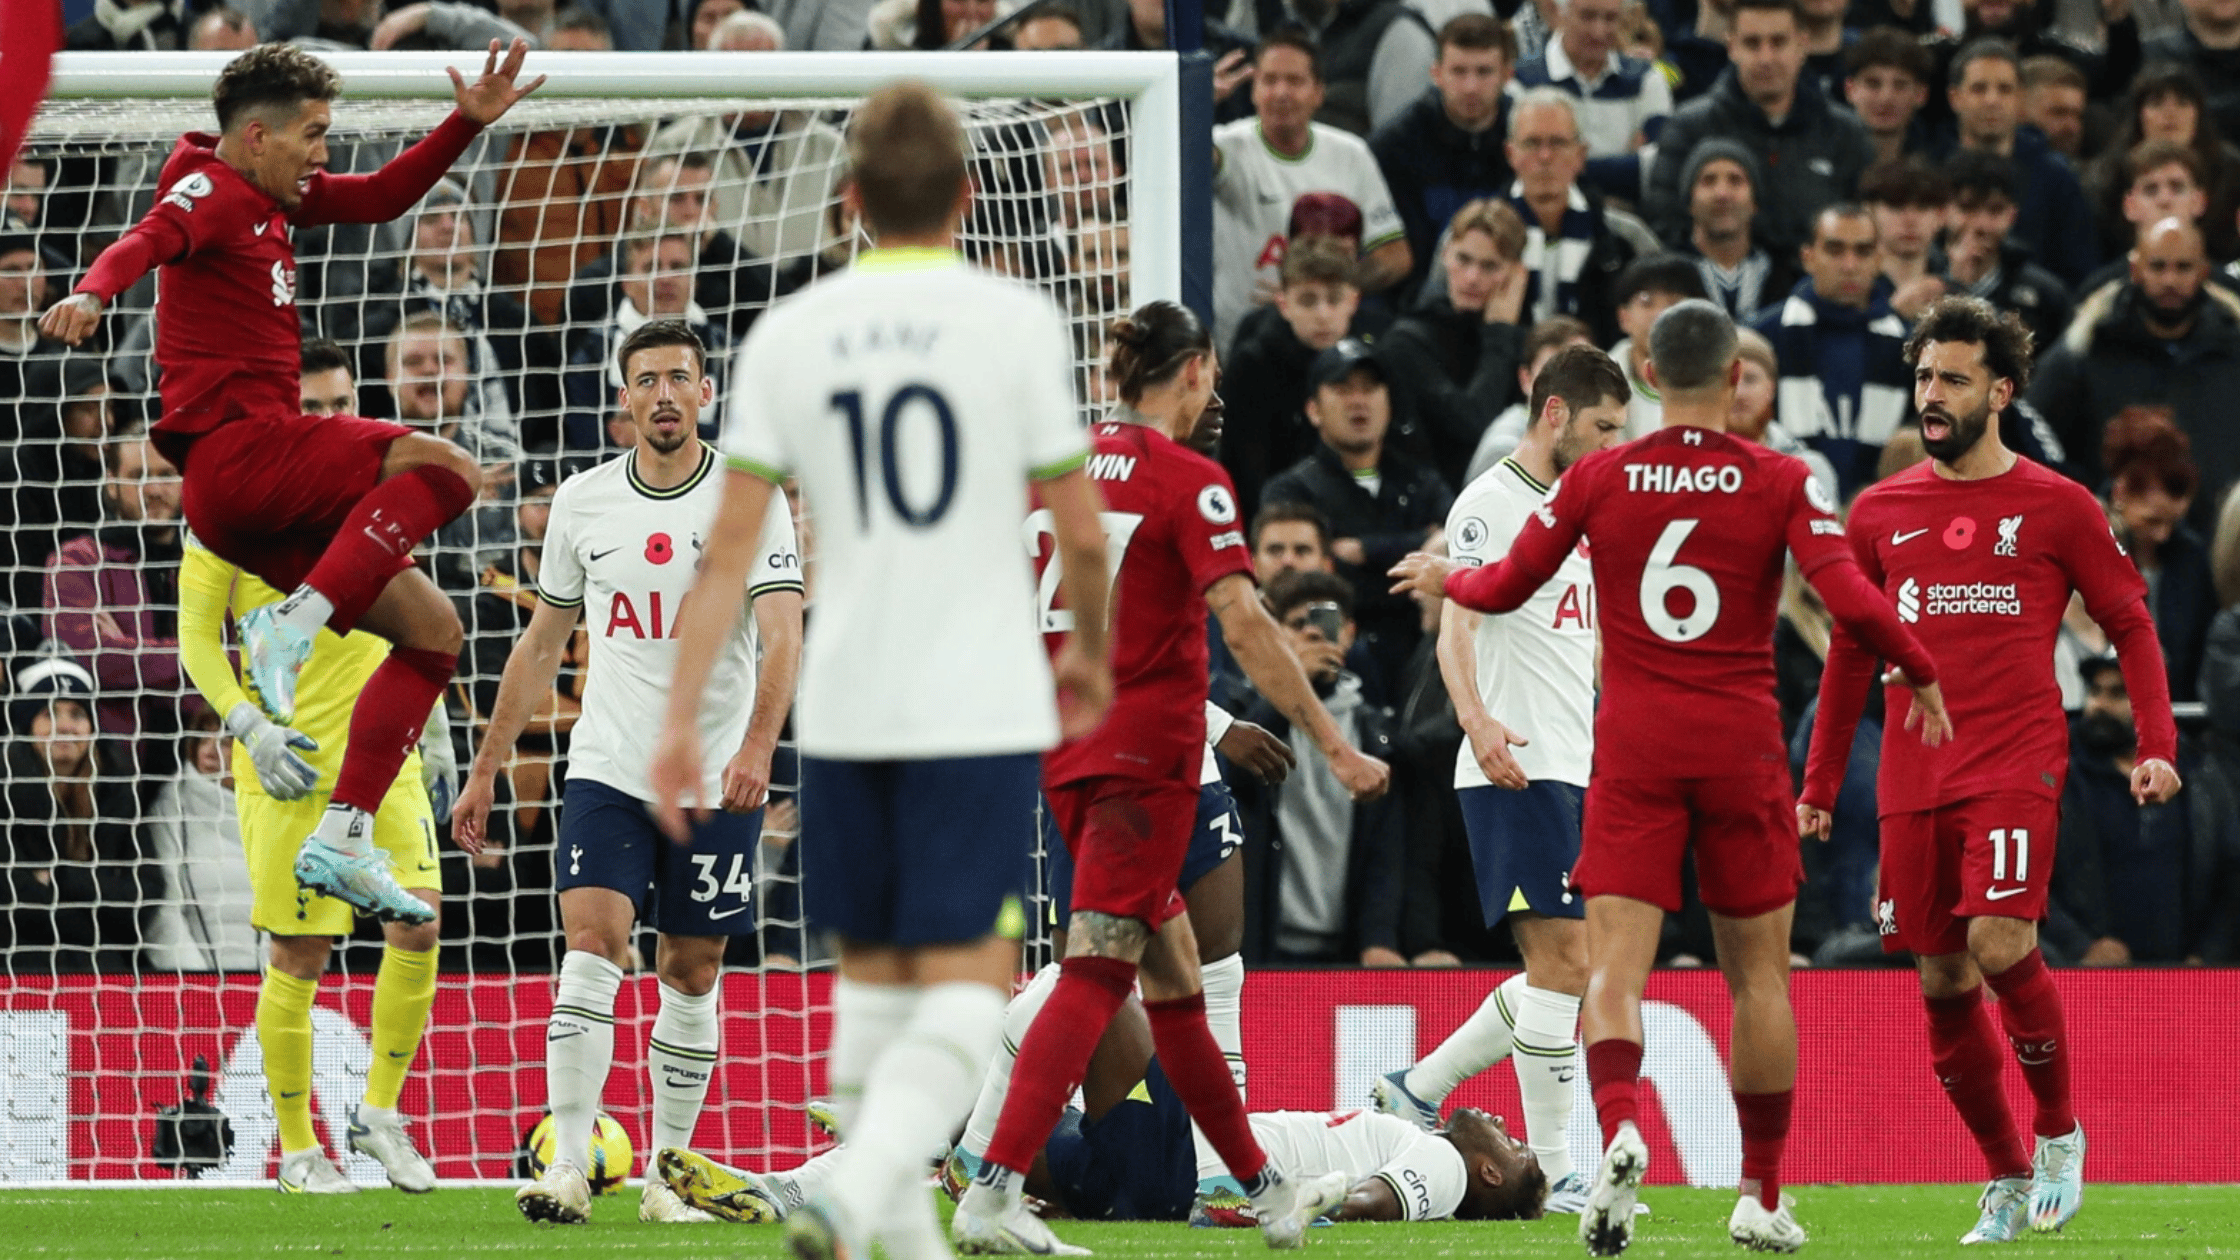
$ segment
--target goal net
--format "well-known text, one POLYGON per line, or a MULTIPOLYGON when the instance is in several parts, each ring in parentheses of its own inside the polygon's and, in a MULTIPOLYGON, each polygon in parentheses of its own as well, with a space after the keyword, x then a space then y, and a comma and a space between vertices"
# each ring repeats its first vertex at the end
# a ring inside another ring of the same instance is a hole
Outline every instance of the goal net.
MULTIPOLYGON (((1174 59, 1148 54, 532 54, 549 83, 482 136, 429 197, 393 223, 299 231, 290 290, 306 337, 332 341, 352 371, 358 410, 455 439, 488 468, 484 500, 430 543, 423 562, 459 608, 469 641, 426 760, 468 765, 530 607, 547 504, 556 481, 623 450, 629 426, 615 423, 615 345, 646 318, 686 318, 710 346, 720 424, 731 350, 772 303, 847 264, 864 239, 842 203, 847 117, 868 90, 902 76, 929 80, 961 101, 972 139, 975 198, 962 245, 973 261, 1043 287, 1071 316, 1083 414, 1103 406, 1102 330, 1120 310, 1179 290, 1174 59)), ((68 55, 8 186, 0 253, 0 566, 7 633, 6 834, 0 868, 0 1183, 267 1179, 277 1150, 254 1019, 264 944, 252 927, 228 749, 178 663, 178 483, 132 436, 156 418, 152 278, 113 302, 96 339, 74 350, 29 338, 30 322, 163 193, 157 174, 180 133, 214 129, 208 97, 223 54, 68 55), (200 1064, 232 1142, 159 1159, 159 1110, 186 1101, 200 1064), (71 677, 91 685, 92 744, 42 692, 73 689, 71 677)), ((544 1104, 544 1028, 562 944, 554 891, 558 795, 590 647, 579 631, 560 679, 499 782, 491 850, 473 857, 439 840, 444 895, 440 992, 400 1109, 441 1178, 506 1179, 544 1104)), ((722 985, 722 1056, 696 1142, 713 1156, 751 1167, 790 1167, 822 1144, 802 1109, 823 1087, 831 949, 803 924, 795 846, 817 840, 793 806, 791 750, 781 749, 755 869, 702 873, 720 888, 753 887, 752 929, 732 944, 722 985)), ((333 171, 372 170, 433 127, 451 107, 447 63, 473 70, 469 53, 333 54, 345 84, 329 141, 333 171)), ((381 1184, 380 1169, 342 1143, 372 1055, 367 1036, 381 936, 364 921, 336 951, 315 1010, 314 1113, 328 1148, 358 1182, 381 1184)), ((651 1122, 643 1051, 655 1008, 652 934, 642 932, 617 1011, 616 1059, 604 1101, 645 1159, 651 1122)), ((812 607, 815 522, 802 522, 812 607)))

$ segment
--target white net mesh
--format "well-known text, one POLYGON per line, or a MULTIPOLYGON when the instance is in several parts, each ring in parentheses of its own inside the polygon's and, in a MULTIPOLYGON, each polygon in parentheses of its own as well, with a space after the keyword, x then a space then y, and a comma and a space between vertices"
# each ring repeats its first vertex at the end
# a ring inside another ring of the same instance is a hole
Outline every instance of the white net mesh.
MULTIPOLYGON (((97 340, 72 351, 30 337, 30 321, 151 205, 160 166, 180 132, 211 129, 206 98, 49 101, 10 180, 0 247, 0 551, 11 696, 5 767, 7 842, 0 861, 0 1182, 172 1177, 151 1155, 154 1107, 177 1100, 191 1063, 206 1060, 237 1141, 213 1179, 267 1178, 277 1148, 254 1023, 260 962, 226 756, 178 661, 178 491, 125 438, 156 418, 151 279, 113 302, 97 340), (59 655, 94 678, 95 751, 46 735, 57 723, 26 671, 59 655)), ((771 302, 848 262, 860 239, 840 200, 848 100, 538 98, 486 133, 419 207, 394 223, 298 232, 298 305, 305 337, 333 340, 355 368, 358 410, 452 437, 491 469, 485 500, 433 540, 426 563, 461 611, 469 642, 448 701, 451 754, 466 765, 534 597, 528 593, 550 485, 628 441, 612 419, 613 348, 636 321, 665 315, 689 319, 712 348, 720 417, 726 354, 771 302)), ((443 842, 443 980, 401 1108, 441 1177, 505 1177, 544 1102, 543 1034, 561 942, 553 891, 555 816, 587 650, 579 635, 554 697, 499 783, 493 851, 474 859, 443 842)), ((1047 287, 1073 315, 1084 408, 1101 407, 1101 328, 1129 302, 1128 107, 1124 102, 970 101, 976 198, 963 243, 974 260, 1047 287)), ((722 1060, 698 1137, 709 1152, 748 1166, 790 1166, 817 1145, 800 1107, 821 1086, 829 951, 800 920, 790 754, 781 749, 759 863, 755 931, 734 941, 723 986, 722 1060)), ((334 1152, 363 1086, 379 932, 364 922, 336 954, 315 1012, 315 1113, 334 1152)), ((343 100, 330 141, 335 171, 371 170, 439 122, 449 102, 343 100)), ((624 987, 606 1105, 645 1151, 651 1125, 642 1054, 655 1003, 651 972, 639 968, 624 987)), ((345 1171, 378 1185, 373 1162, 350 1155, 345 1171)), ((804 521, 802 544, 814 600, 813 529, 804 521)))

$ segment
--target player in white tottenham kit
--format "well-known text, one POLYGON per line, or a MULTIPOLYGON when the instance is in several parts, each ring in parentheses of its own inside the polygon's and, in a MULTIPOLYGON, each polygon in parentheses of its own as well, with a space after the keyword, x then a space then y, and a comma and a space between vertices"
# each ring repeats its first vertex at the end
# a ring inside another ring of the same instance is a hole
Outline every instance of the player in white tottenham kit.
POLYGON ((724 449, 730 465, 719 522, 681 631, 678 668, 654 768, 664 824, 682 835, 682 807, 706 805, 695 715, 716 649, 729 633, 754 555, 749 536, 777 482, 791 471, 818 526, 818 599, 796 726, 802 757, 802 880, 808 918, 841 940, 828 1085, 850 1144, 826 1192, 787 1221, 797 1256, 868 1256, 874 1237, 897 1260, 948 1254, 923 1178, 925 1162, 964 1119, 982 1068, 995 1054, 1025 918, 1019 890, 1033 838, 1039 755, 1061 737, 1052 677, 1071 699, 1064 730, 1092 730, 1113 694, 1106 639, 1109 580, 1097 493, 1082 471, 1088 449, 1071 388, 1071 342, 1057 308, 1037 291, 965 265, 953 243, 970 198, 965 132, 954 110, 927 86, 905 82, 871 94, 850 124, 851 200, 877 244, 850 269, 778 304, 758 322, 740 351, 724 449), (1036 586, 1019 535, 1033 481, 1051 514, 1077 629, 1054 663, 1038 640, 1036 586))
MULTIPOLYGON (((671 319, 641 325, 619 346, 620 400, 637 429, 635 449, 563 482, 553 499, 538 581, 539 605, 507 664, 489 726, 454 814, 455 835, 470 854, 482 848, 496 780, 523 729, 550 694, 566 644, 582 617, 593 643, 581 717, 573 730, 555 861, 562 925, 568 941, 547 1032, 547 1083, 557 1152, 544 1173, 516 1196, 530 1220, 578 1223, 587 1219, 591 1199, 583 1172, 613 1054, 615 1005, 635 921, 641 917, 661 933, 655 966, 661 1002, 646 1054, 655 1116, 647 1160, 664 1147, 690 1145, 719 1051, 717 983, 728 938, 755 932, 751 882, 773 752, 792 702, 802 635, 802 577, 790 512, 782 495, 771 498, 752 542, 755 572, 740 601, 754 607, 752 626, 728 633, 708 686, 700 736, 728 757, 702 788, 724 808, 692 827, 689 847, 670 843, 652 823, 648 739, 667 701, 681 609, 715 521, 721 489, 717 455, 696 436, 699 410, 713 398, 702 345, 688 325, 671 319)), ((641 1220, 705 1220, 649 1177, 641 1202, 641 1220)))
MULTIPOLYGON (((1548 1211, 1577 1213, 1585 1205, 1586 1181, 1574 1168, 1568 1141, 1577 1055, 1576 1026, 1588 975, 1583 902, 1567 885, 1580 849, 1583 796, 1591 766, 1596 643, 1593 575, 1583 547, 1520 610, 1491 617, 1445 603, 1438 649, 1445 680, 1468 740, 1458 754, 1455 777, 1488 928, 1508 917, 1526 968, 1498 987, 1463 1025, 1419 1064, 1387 1075, 1372 1090, 1378 1109, 1433 1127, 1445 1098, 1464 1081, 1514 1052, 1529 1141, 1550 1181, 1548 1211)), ((1538 373, 1529 405, 1534 421, 1518 450, 1469 484, 1450 511, 1446 533, 1456 563, 1475 567, 1500 560, 1562 472, 1580 457, 1623 441, 1630 390, 1624 374, 1608 355, 1581 344, 1560 350, 1538 373)))

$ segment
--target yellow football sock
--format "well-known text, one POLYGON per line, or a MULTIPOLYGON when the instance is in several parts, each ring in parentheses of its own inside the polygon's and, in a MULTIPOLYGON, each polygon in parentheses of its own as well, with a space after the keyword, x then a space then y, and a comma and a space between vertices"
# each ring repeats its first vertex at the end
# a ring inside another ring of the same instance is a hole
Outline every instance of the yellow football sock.
POLYGON ((410 953, 390 946, 385 948, 375 984, 370 1031, 371 1058, 363 1101, 371 1106, 388 1110, 396 1109, 404 1078, 415 1057, 436 992, 438 949, 410 953))
POLYGON ((301 979, 269 967, 265 970, 256 1011, 256 1026, 263 1057, 263 1064, 284 1154, 319 1146, 312 1120, 310 1090, 313 1071, 313 1028, 311 1014, 318 986, 316 979, 301 979))

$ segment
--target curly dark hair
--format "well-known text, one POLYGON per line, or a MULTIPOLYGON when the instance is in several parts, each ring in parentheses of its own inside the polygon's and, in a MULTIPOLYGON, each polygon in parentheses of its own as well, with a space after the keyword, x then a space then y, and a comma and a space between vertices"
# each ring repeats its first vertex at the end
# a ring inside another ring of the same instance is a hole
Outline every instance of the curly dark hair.
POLYGON ((2016 313, 1999 311, 1981 297, 1956 295, 1940 298, 1928 307, 1902 349, 1908 366, 1917 364, 1923 348, 1931 342, 1971 343, 1983 345, 1983 360, 1994 377, 2009 380, 2018 396, 2027 386, 2032 368, 2032 335, 2016 313))
POLYGON ((217 79, 213 95, 220 130, 227 130, 247 111, 270 106, 297 108, 310 101, 333 101, 341 91, 341 78, 331 65, 308 52, 288 43, 264 43, 242 54, 228 64, 217 79))

